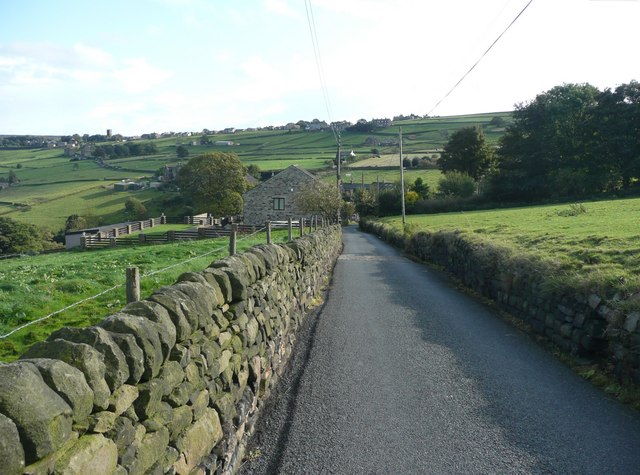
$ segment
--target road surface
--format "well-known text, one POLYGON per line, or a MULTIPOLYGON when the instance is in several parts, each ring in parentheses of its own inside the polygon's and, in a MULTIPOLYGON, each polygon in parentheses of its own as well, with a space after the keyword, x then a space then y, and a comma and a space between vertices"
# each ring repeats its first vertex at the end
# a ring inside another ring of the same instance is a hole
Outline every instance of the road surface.
POLYGON ((594 388, 519 331, 505 323, 488 308, 455 289, 439 273, 411 261, 375 237, 346 227, 343 254, 339 258, 324 308, 303 327, 290 369, 272 399, 248 448, 248 458, 240 472, 244 474, 486 474, 490 473, 581 474, 640 474, 640 416, 594 388))

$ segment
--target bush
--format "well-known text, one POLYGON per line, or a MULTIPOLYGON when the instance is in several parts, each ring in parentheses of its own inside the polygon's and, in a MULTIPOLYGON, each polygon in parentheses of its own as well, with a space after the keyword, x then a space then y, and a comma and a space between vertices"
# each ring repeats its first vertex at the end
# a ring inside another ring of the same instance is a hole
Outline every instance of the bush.
POLYGON ((466 198, 470 197, 475 193, 476 187, 476 182, 472 177, 466 174, 458 172, 451 172, 445 174, 439 181, 438 187, 441 195, 448 197, 457 197, 466 198))

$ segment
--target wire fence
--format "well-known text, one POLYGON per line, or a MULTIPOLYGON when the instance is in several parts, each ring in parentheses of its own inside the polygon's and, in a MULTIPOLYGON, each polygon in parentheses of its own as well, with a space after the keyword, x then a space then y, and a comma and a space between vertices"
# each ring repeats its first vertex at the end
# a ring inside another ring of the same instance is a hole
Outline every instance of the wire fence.
MULTIPOLYGON (((0 340, 8 337, 23 329, 48 319, 70 309, 89 301, 94 300, 108 293, 125 286, 125 283, 121 283, 104 290, 92 296, 85 298, 53 312, 48 315, 41 317, 26 323, 0 336, 0 340)), ((143 274, 141 278, 150 277, 180 266, 212 254, 218 253, 226 249, 227 245, 213 249, 203 254, 198 255, 163 268, 143 274)), ((266 230, 266 227, 263 227, 250 234, 244 236, 237 241, 240 242, 249 239, 266 230)))

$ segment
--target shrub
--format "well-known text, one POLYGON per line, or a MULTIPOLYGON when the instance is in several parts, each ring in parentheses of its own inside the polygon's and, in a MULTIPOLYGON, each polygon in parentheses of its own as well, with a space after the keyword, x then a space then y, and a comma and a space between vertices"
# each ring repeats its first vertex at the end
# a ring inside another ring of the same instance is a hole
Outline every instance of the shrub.
POLYGON ((439 181, 438 187, 439 191, 443 196, 467 198, 471 196, 475 193, 476 185, 475 180, 470 176, 466 174, 458 172, 451 172, 444 175, 439 181))

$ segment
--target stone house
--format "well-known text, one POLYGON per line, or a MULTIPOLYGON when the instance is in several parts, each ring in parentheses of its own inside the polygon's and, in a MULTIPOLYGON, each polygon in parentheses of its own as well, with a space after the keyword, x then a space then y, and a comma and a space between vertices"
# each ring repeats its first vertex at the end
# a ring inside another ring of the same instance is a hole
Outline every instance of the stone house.
POLYGON ((295 202, 295 195, 317 179, 314 175, 296 165, 293 165, 243 194, 243 207, 244 223, 250 225, 261 225, 268 221, 284 221, 291 217, 295 219, 306 215, 297 208, 295 202))

